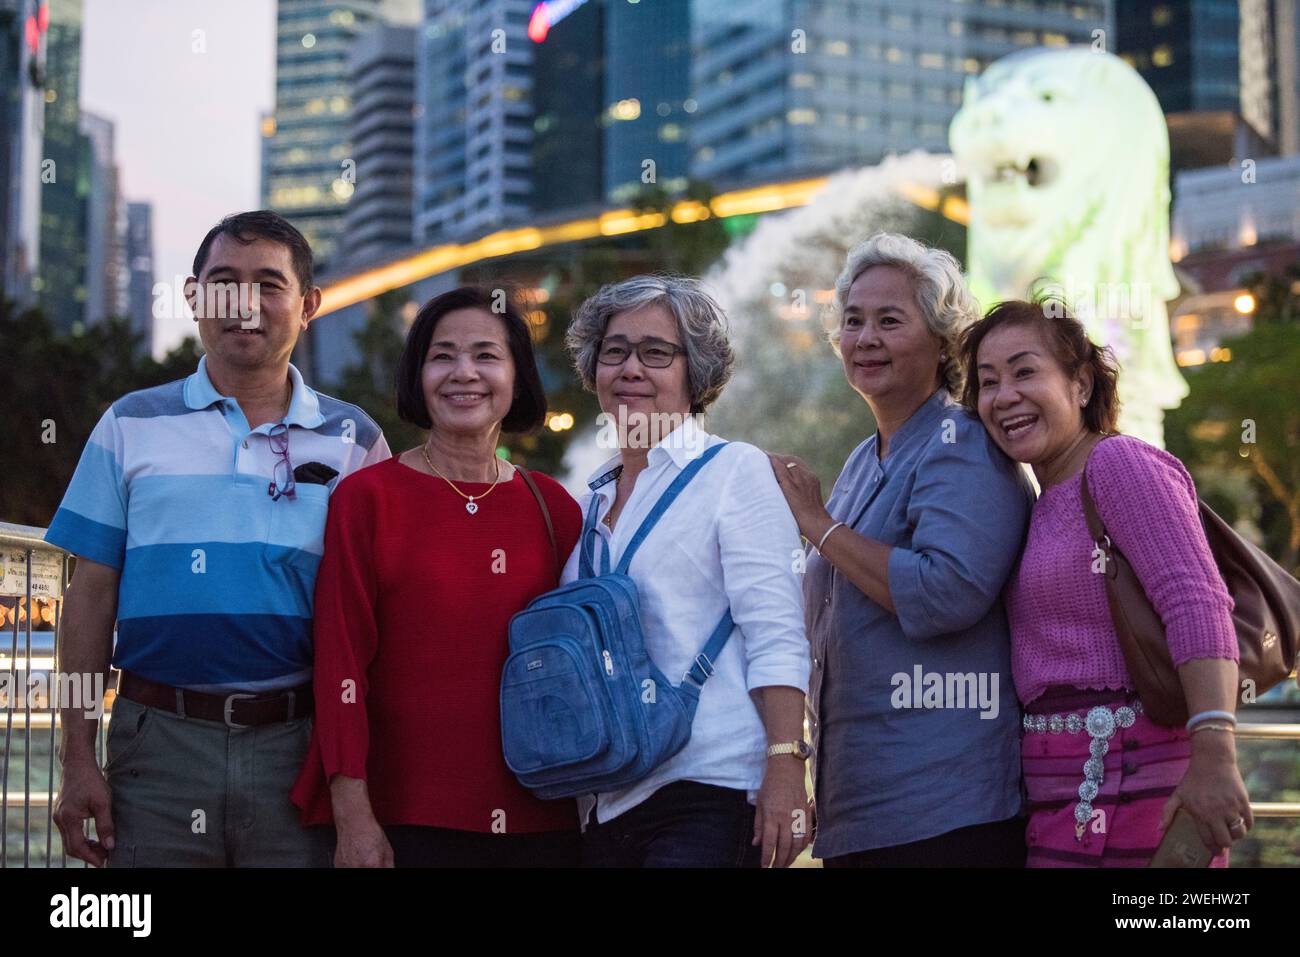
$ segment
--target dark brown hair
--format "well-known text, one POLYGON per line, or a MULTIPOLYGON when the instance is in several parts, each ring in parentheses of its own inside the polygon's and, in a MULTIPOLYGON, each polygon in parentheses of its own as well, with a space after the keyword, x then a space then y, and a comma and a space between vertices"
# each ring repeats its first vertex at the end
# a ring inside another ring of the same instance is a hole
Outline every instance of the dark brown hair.
POLYGON ((501 425, 502 432, 525 433, 537 430, 544 422, 547 404, 536 359, 530 328, 516 300, 509 290, 463 286, 437 296, 424 304, 417 313, 407 336, 396 374, 397 410, 401 419, 422 429, 430 429, 432 425, 423 393, 421 375, 424 362, 438 322, 449 313, 464 308, 480 309, 499 318, 505 326, 507 343, 514 363, 515 382, 513 402, 501 425))
POLYGON ((284 245, 290 253, 292 266, 303 294, 309 292, 313 285, 313 256, 309 243, 300 231, 285 218, 270 210, 259 210, 232 214, 225 217, 206 234, 197 251, 192 266, 193 277, 200 278, 212 246, 218 236, 228 235, 237 242, 247 245, 259 239, 263 239, 284 245))
POLYGON ((1097 345, 1090 340, 1082 323, 1070 314, 1064 302, 1050 297, 1033 301, 1013 300, 998 303, 981 319, 963 330, 957 351, 966 377, 960 402, 977 416, 980 386, 977 365, 980 345, 988 334, 1002 326, 1021 325, 1039 330, 1057 362, 1069 378, 1075 379, 1085 368, 1091 370, 1093 383, 1089 399, 1083 410, 1084 423, 1090 431, 1104 433, 1115 432, 1119 409, 1117 386, 1118 366, 1111 348, 1097 345))

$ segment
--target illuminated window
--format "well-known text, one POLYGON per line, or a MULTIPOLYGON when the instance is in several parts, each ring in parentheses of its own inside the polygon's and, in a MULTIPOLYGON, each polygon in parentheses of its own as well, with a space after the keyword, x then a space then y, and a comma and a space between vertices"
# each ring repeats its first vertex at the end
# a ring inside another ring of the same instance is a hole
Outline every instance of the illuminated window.
POLYGON ((680 125, 673 123, 668 123, 661 126, 659 132, 659 139, 664 142, 680 142, 684 137, 684 130, 680 125))
POLYGON ((1166 5, 1161 5, 1153 8, 1151 16, 1153 26, 1161 27, 1169 25, 1172 21, 1173 17, 1173 13, 1170 7, 1166 5))
POLYGON ((1170 46, 1162 44, 1153 50, 1151 56, 1151 61, 1154 66, 1159 67, 1167 67, 1173 63, 1173 53, 1170 46))
POLYGON ((931 69, 943 69, 945 64, 945 60, 943 55, 939 53, 922 53, 918 58, 918 63, 922 68, 931 69))
POLYGON ((828 41, 825 45, 825 51, 828 55, 839 56, 847 56, 849 53, 849 44, 845 41, 838 40, 834 41, 828 41))
POLYGON ((790 75, 790 86, 797 89, 808 88, 814 88, 816 85, 816 78, 813 74, 807 73, 795 73, 790 75))
POLYGON ((608 114, 612 120, 627 121, 638 119, 641 111, 639 100, 632 98, 627 98, 619 101, 608 109, 608 114))
POLYGON ((316 45, 316 38, 314 34, 308 33, 301 38, 302 47, 310 49, 316 45))
POLYGON ((808 125, 816 123, 818 118, 817 111, 810 109, 796 109, 788 111, 787 116, 787 122, 792 125, 808 125))

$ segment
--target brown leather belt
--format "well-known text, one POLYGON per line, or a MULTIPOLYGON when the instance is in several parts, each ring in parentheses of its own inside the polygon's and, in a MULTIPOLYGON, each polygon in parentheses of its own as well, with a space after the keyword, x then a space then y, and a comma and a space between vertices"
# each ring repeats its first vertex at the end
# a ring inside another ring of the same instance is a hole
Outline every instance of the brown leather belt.
POLYGON ((258 693, 213 694, 178 688, 153 681, 131 672, 121 671, 118 682, 117 693, 139 704, 164 710, 181 716, 223 723, 231 728, 249 727, 303 719, 313 714, 314 702, 311 683, 307 683, 291 689, 258 693))

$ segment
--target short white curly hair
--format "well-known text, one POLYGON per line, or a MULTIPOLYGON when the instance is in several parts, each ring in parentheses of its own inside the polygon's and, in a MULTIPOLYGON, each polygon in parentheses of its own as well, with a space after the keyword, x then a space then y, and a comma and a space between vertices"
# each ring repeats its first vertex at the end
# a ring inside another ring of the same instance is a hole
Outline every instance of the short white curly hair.
POLYGON ((867 270, 875 266, 892 266, 905 272, 912 280, 916 304, 930 332, 943 341, 946 359, 939 370, 944 386, 955 397, 961 392, 962 371, 957 355, 956 341, 961 331, 979 318, 979 306, 963 279, 960 264, 948 251, 928 246, 902 234, 882 232, 872 236, 852 249, 847 255, 845 265, 835 283, 836 300, 841 314, 840 320, 829 334, 829 341, 838 349, 842 324, 842 314, 852 283, 867 270))

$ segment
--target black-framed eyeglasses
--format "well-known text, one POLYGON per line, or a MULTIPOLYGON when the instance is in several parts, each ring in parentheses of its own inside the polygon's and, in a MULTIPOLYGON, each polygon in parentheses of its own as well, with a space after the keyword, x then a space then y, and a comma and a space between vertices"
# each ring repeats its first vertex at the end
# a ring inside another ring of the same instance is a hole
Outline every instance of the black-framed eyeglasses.
POLYGON ((273 478, 268 487, 268 495, 277 501, 283 496, 293 499, 296 494, 296 486, 288 453, 289 443, 289 427, 282 422, 272 427, 267 433, 272 451, 280 457, 273 467, 273 478), (280 481, 282 468, 285 482, 280 481))
POLYGON ((654 337, 646 337, 634 342, 623 336, 612 336, 602 339, 597 354, 597 361, 603 365, 616 366, 624 364, 634 349, 641 364, 651 368, 665 368, 671 365, 676 356, 687 352, 684 348, 676 344, 654 337))

